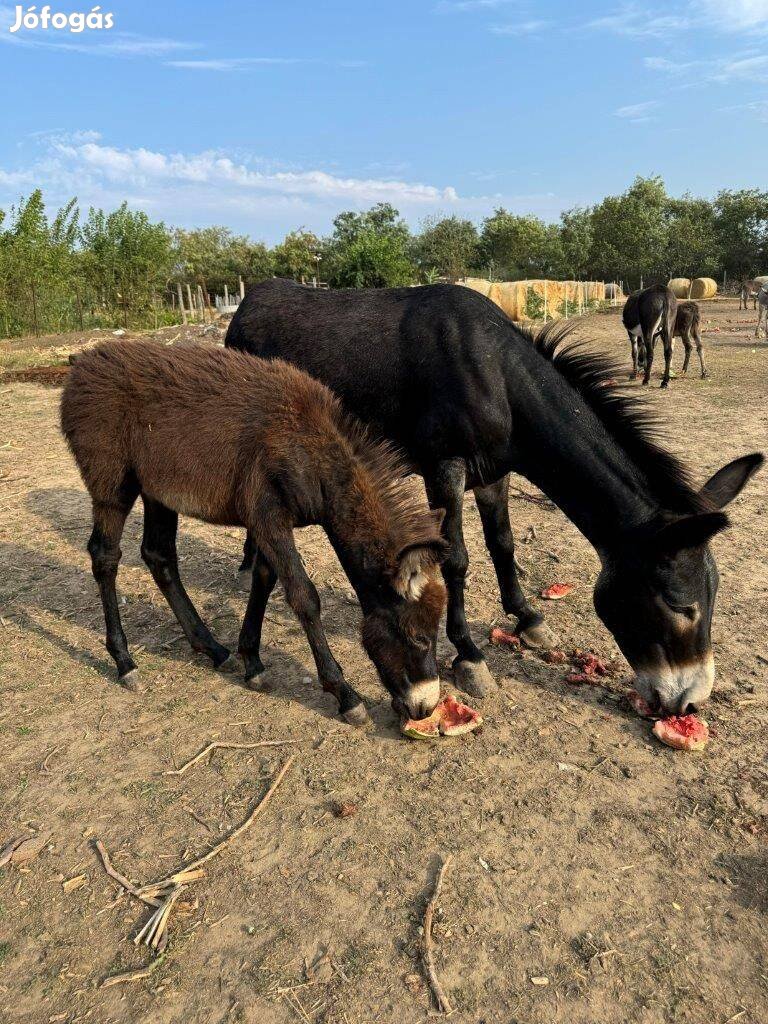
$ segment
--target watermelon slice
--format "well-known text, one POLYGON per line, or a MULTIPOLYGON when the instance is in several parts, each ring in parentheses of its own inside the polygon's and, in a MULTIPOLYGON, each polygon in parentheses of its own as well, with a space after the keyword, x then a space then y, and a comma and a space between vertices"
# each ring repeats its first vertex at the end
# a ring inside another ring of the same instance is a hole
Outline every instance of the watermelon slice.
POLYGON ((495 627, 491 629, 489 636, 491 643, 498 646, 507 646, 519 651, 521 645, 521 641, 518 635, 509 632, 499 627, 495 627))
POLYGON ((541 591, 541 598, 548 600, 558 600, 567 596, 573 590, 573 585, 565 583, 556 583, 541 591))
POLYGON ((662 743, 675 749, 686 751, 698 751, 703 750, 709 740, 709 730, 706 722, 693 714, 682 716, 673 716, 656 721, 653 728, 653 733, 662 743))
POLYGON ((421 720, 405 719, 400 727, 403 733, 410 738, 432 740, 444 736, 457 736, 473 731, 483 724, 482 715, 447 694, 439 703, 431 715, 421 720))

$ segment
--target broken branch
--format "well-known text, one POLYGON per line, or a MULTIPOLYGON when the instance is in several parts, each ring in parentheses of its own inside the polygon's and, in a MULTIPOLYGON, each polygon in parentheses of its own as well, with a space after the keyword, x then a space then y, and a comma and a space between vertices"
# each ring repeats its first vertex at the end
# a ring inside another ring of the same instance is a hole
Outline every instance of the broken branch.
POLYGON ((444 860, 438 873, 433 894, 426 908, 423 926, 424 938, 423 960, 427 979, 437 1002, 439 1010, 446 1015, 453 1014, 453 1008, 441 984, 436 972, 433 953, 432 934, 433 917, 440 894, 445 874, 452 860, 452 855, 448 854, 444 860))
POLYGON ((163 771, 163 776, 181 776, 190 768, 205 758, 207 754, 216 749, 235 749, 248 750, 258 748, 292 744, 298 741, 285 740, 281 741, 265 741, 250 743, 221 742, 215 741, 208 744, 197 754, 177 769, 163 771))

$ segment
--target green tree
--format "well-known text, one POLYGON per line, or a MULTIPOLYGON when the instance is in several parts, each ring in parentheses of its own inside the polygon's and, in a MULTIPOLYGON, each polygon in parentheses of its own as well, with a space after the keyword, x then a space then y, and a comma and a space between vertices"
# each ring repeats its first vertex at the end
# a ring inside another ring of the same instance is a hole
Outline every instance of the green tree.
POLYGON ((272 256, 274 272, 277 276, 303 281, 310 279, 318 273, 318 261, 316 257, 323 255, 323 245, 316 235, 303 229, 299 229, 288 234, 282 242, 272 250, 272 256))
POLYGON ((334 232, 326 247, 327 271, 329 281, 336 287, 391 287, 411 284, 416 276, 416 269, 411 257, 412 241, 409 229, 396 210, 389 204, 381 203, 362 213, 350 211, 340 214, 334 221, 334 232))
POLYGON ((171 237, 162 223, 151 223, 145 213, 131 211, 124 202, 119 209, 107 215, 103 211, 91 209, 82 233, 86 251, 86 271, 92 283, 99 291, 101 302, 107 310, 121 310, 123 321, 126 327, 132 322, 141 322, 152 307, 155 293, 166 286, 174 265, 174 256, 171 237))
POLYGON ((668 200, 667 263, 670 275, 683 277, 712 276, 720 270, 720 249, 717 238, 714 208, 708 200, 685 195, 681 198, 668 200))
POLYGON ((414 247, 415 257, 424 277, 433 270, 453 281, 465 276, 478 265, 479 255, 479 237, 476 227, 471 221, 453 216, 446 218, 425 220, 421 233, 415 241, 414 247))
POLYGON ((480 240, 483 264, 491 267, 493 276, 504 279, 515 280, 556 276, 564 263, 558 228, 530 215, 515 215, 502 208, 497 208, 492 215, 483 222, 480 240))
POLYGON ((661 177, 644 178, 639 176, 623 195, 607 197, 594 208, 592 216, 592 246, 590 260, 591 271, 597 278, 626 281, 632 288, 638 286, 641 280, 668 278, 668 234, 669 200, 661 177))
POLYGON ((768 192, 753 189, 737 191, 720 191, 714 201, 714 229, 720 253, 720 259, 723 269, 733 278, 751 277, 764 272, 768 263, 768 192))
POLYGON ((590 260, 593 242, 592 209, 577 207, 561 213, 559 234, 563 273, 570 279, 585 279, 591 277, 590 260))

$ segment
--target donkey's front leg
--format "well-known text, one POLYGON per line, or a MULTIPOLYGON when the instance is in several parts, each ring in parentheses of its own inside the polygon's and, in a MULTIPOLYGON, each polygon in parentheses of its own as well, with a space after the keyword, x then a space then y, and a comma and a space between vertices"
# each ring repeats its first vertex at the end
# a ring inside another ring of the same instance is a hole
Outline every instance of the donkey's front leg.
POLYGON ((318 593, 307 573, 295 544, 291 531, 275 532, 266 539, 260 530, 257 539, 258 545, 284 587, 287 602, 299 619, 309 642, 316 665, 319 680, 324 690, 333 694, 337 699, 341 716, 349 723, 358 726, 366 725, 370 718, 360 696, 345 680, 340 666, 334 657, 327 642, 320 617, 321 607, 318 593))
POLYGON ((526 645, 534 648, 548 650, 557 645, 557 639, 544 621, 543 616, 529 604, 519 584, 515 560, 514 540, 511 528, 508 505, 509 475, 487 487, 473 489, 482 523, 486 545, 493 561, 500 590, 503 608, 507 615, 513 615, 517 618, 516 631, 526 645))
POLYGON ((472 639, 466 617, 464 603, 464 593, 468 564, 468 553, 464 542, 462 526, 463 503, 466 481, 466 467, 463 459, 450 459, 438 464, 435 471, 424 477, 430 504, 433 509, 445 508, 443 531, 449 545, 448 554, 441 567, 448 594, 447 621, 447 634, 458 652, 453 664, 456 686, 473 697, 482 697, 495 685, 483 655, 472 639))

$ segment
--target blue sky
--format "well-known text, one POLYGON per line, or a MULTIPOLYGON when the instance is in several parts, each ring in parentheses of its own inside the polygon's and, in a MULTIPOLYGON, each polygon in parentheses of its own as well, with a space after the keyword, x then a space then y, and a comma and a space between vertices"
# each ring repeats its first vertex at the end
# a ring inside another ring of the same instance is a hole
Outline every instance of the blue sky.
MULTIPOLYGON (((111 30, 8 30, 16 21, 16 7, 0 0, 0 90, 3 96, 0 138, 0 208, 39 185, 54 204, 77 194, 81 203, 113 207, 123 199, 172 224, 191 226, 221 223, 271 243, 298 225, 324 233, 338 211, 392 201, 415 228, 426 216, 455 213, 479 220, 499 205, 555 220, 561 210, 625 189, 636 174, 661 173, 673 193, 713 194, 721 188, 765 186, 768 151, 768 0, 686 0, 681 4, 528 2, 524 0, 391 0, 387 3, 344 0, 259 0, 249 4, 225 2, 105 3, 100 9, 115 16, 111 30)), ((52 12, 89 11, 87 4, 53 3, 52 12)))

